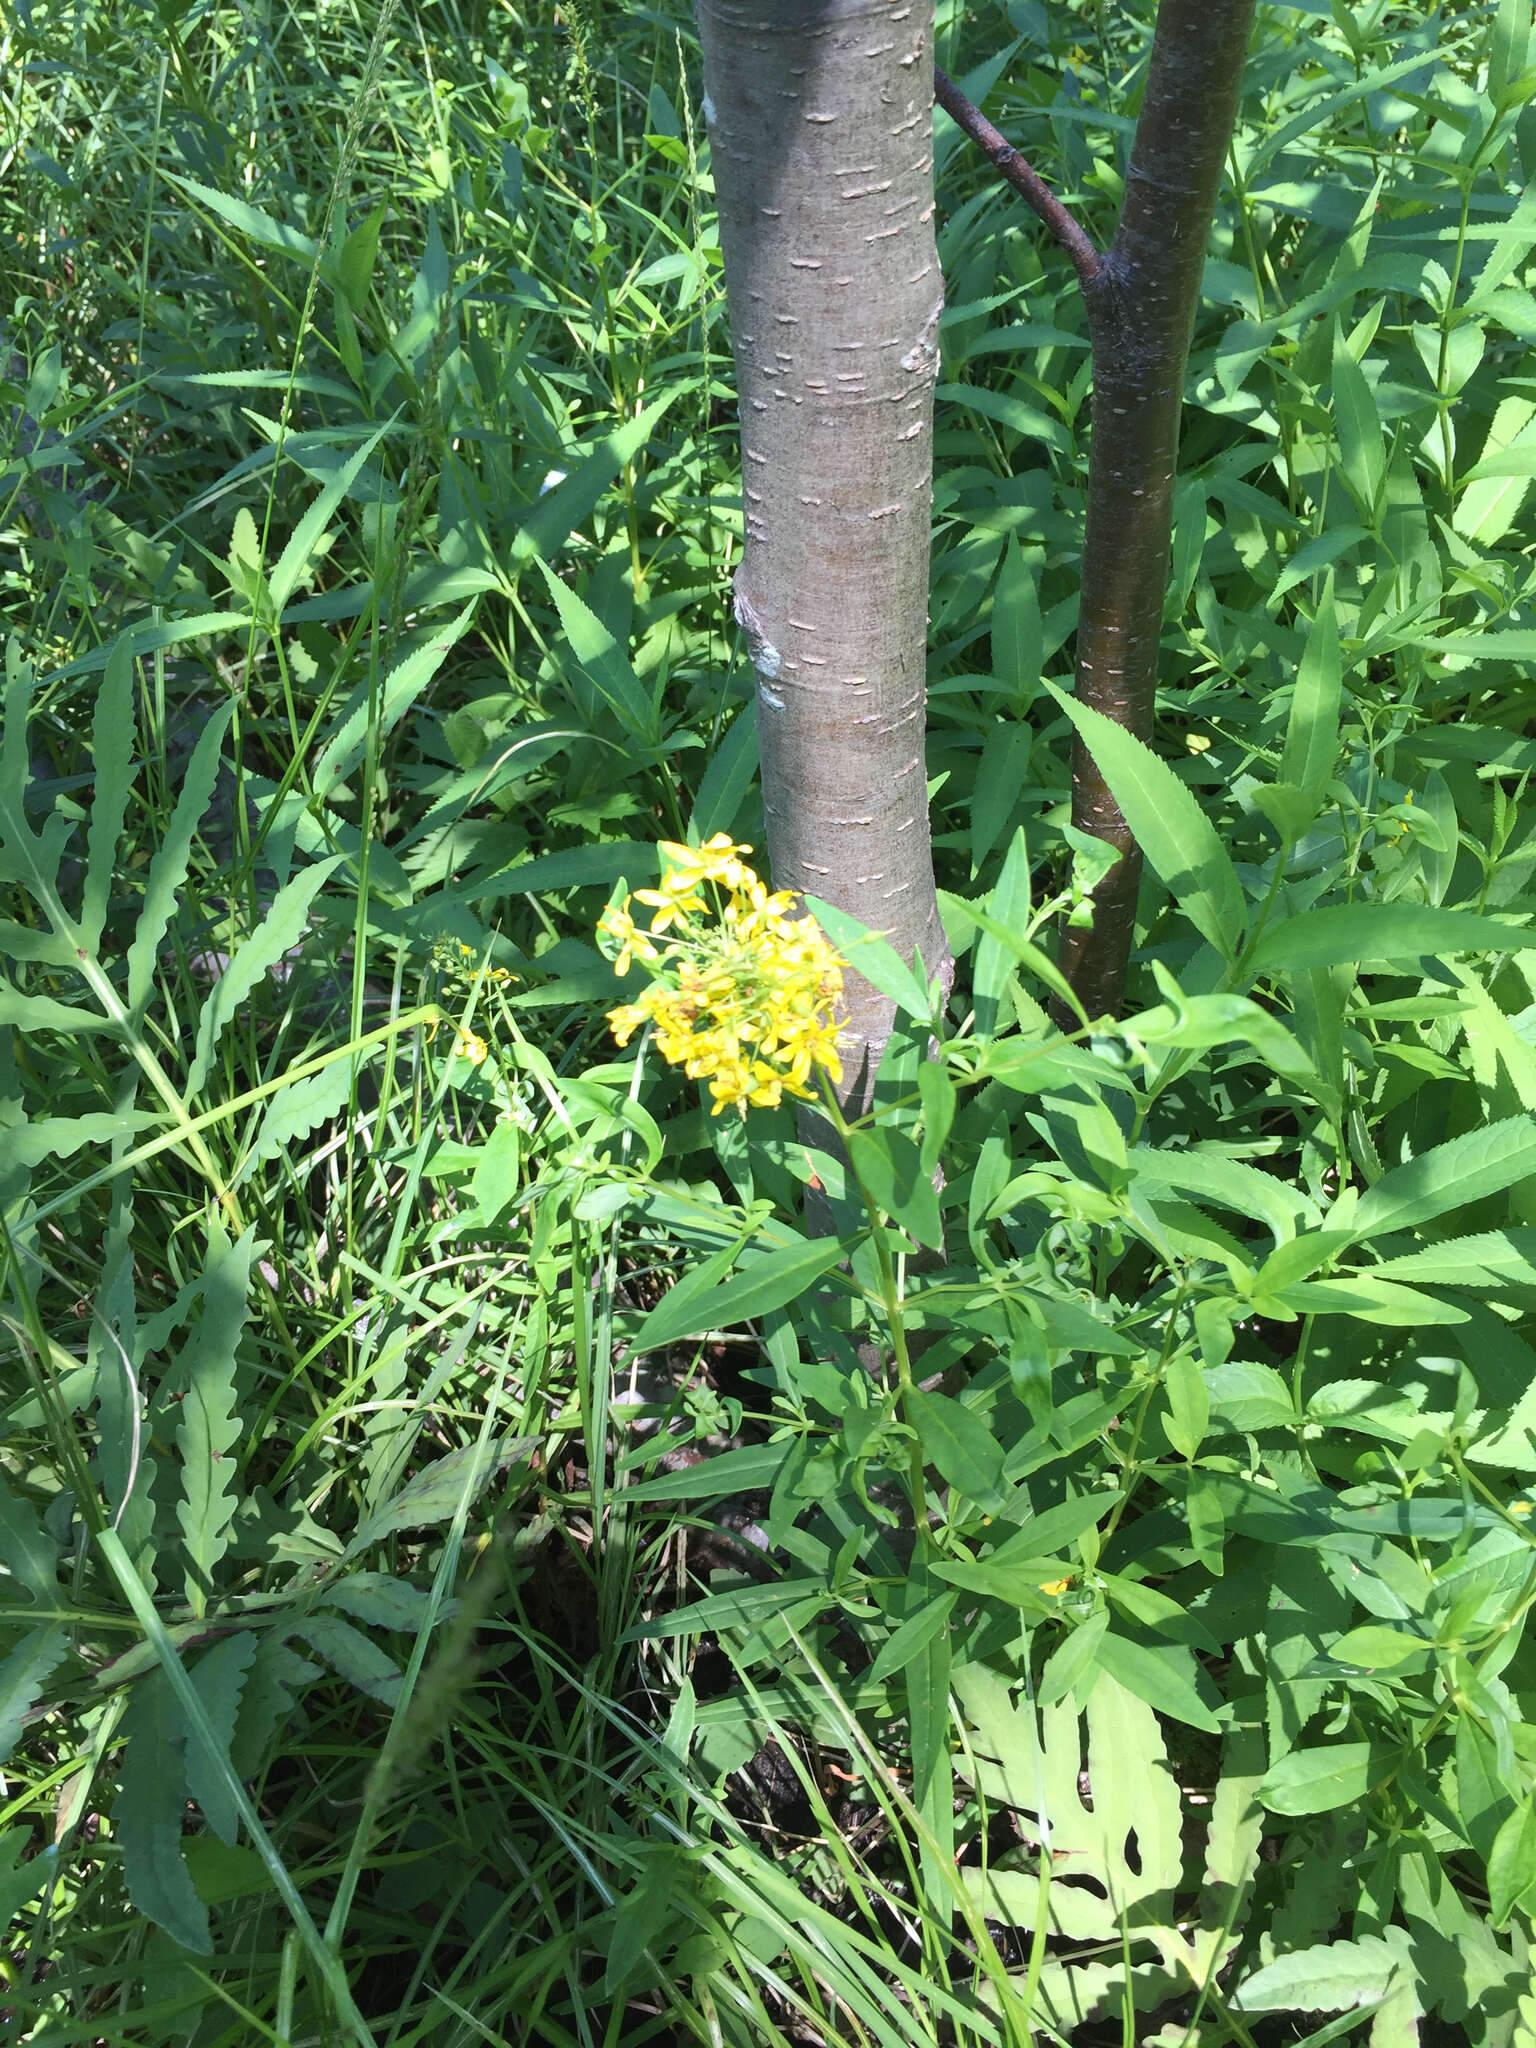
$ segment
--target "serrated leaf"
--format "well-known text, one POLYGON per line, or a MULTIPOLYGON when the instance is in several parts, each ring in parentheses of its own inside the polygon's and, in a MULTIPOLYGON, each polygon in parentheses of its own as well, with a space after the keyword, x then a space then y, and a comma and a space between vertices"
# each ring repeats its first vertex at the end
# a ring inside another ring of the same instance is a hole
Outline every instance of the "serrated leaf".
POLYGON ((242 1780, 255 1777, 263 1766, 274 1736, 293 1713, 297 1696, 321 1676, 321 1669, 290 1648, 280 1634, 273 1632, 259 1637, 254 1661, 245 1679, 231 1750, 232 1767, 242 1780))
POLYGON ((195 1615, 204 1613, 214 1571, 229 1545, 229 1526, 235 1511, 238 1461, 227 1456, 243 1431, 235 1391, 236 1348, 247 1317, 251 1264, 259 1247, 251 1225, 234 1245, 215 1237, 204 1276, 202 1315, 180 1359, 177 1376, 182 1394, 177 1442, 181 1460, 182 1497, 176 1509, 188 1563, 186 1597, 195 1615))
POLYGON ((1389 1259, 1367 1269, 1371 1275, 1396 1281, 1492 1291, 1507 1286, 1536 1287, 1536 1229, 1521 1229, 1489 1231, 1441 1241, 1423 1250, 1389 1259))
POLYGON ((431 1526, 451 1521, 463 1503, 473 1501, 494 1479, 498 1479, 539 1445, 540 1438, 527 1436, 505 1440, 493 1446, 469 1445, 442 1458, 415 1475, 397 1494, 366 1521, 348 1547, 348 1558, 401 1529, 431 1526))
POLYGON ((206 1081, 220 1036, 260 981, 303 940, 313 898, 347 856, 333 855, 303 870, 278 891, 258 929, 238 947, 205 1001, 199 1018, 194 1055, 185 1086, 189 1094, 200 1092, 206 1081))
POLYGON ((577 593, 542 559, 539 564, 560 617, 563 635, 583 672, 624 729, 642 746, 653 745, 657 738, 655 713, 648 695, 612 631, 577 593))
POLYGON ((1047 687, 1071 719, 1119 806, 1146 859, 1200 933, 1229 961, 1235 959, 1246 923, 1244 898, 1228 853, 1194 794, 1151 749, 1104 715, 1047 683, 1047 687))
POLYGON ((204 725, 188 763, 164 839, 152 859, 145 885, 144 900, 127 955, 128 1008, 141 1013, 149 999, 159 950, 176 909, 189 866, 195 834, 212 797, 221 762, 222 747, 236 708, 232 699, 214 709, 204 725))
POLYGON ((1305 911, 1265 926, 1246 963, 1252 976, 1278 978, 1306 969, 1379 962, 1414 964, 1421 959, 1471 953, 1536 949, 1536 932, 1474 914, 1407 902, 1364 902, 1305 911))
POLYGON ((21 1733, 25 1718, 40 1700, 52 1672, 69 1652, 69 1637, 63 1628, 50 1624, 32 1629, 0 1663, 0 1765, 4 1765, 21 1733))
POLYGON ((296 1626, 296 1634, 342 1677, 363 1692, 392 1707, 401 1686, 401 1673, 392 1660, 368 1637, 338 1615, 319 1610, 304 1617, 296 1626))
POLYGON ((376 448, 393 425, 395 416, 386 422, 348 458, 336 475, 329 480, 295 527, 267 582, 272 616, 280 619, 289 599, 308 566, 334 514, 376 448))
POLYGON ((116 1113, 90 1112, 74 1118, 43 1118, 5 1131, 0 1138, 0 1151, 7 1166, 18 1165, 31 1169, 46 1159, 71 1157, 84 1146, 107 1148, 115 1141, 163 1120, 150 1112, 125 1111, 116 1113))
POLYGON ((257 207, 219 191, 190 177, 166 170, 165 175, 170 181, 199 200, 216 216, 237 232, 264 247, 287 254, 302 262, 313 262, 319 254, 318 243, 300 231, 277 221, 257 207))
POLYGON ((219 1641, 189 1668, 189 1675, 223 1751, 218 1765, 198 1741, 186 1744, 187 1788, 216 1836, 225 1844, 234 1844, 239 1831, 239 1814, 233 1791, 238 1782, 229 1755, 235 1734, 243 1688, 257 1648, 257 1638, 244 1630, 219 1641))
POLYGON ((941 1394, 912 1389, 905 1397, 905 1412, 919 1435, 923 1456, 955 1490, 991 1513, 1003 1505, 1003 1449, 981 1418, 959 1401, 941 1394))
POLYGON ((29 1502, 13 1493, 4 1476, 0 1473, 0 1577, 8 1575, 40 1603, 52 1607, 58 1597, 57 1564, 63 1546, 46 1532, 38 1515, 29 1502))
POLYGON ((112 642, 103 681, 97 695, 92 736, 93 801, 87 836, 87 860, 79 924, 79 944, 92 955, 97 950, 105 923, 116 861, 134 769, 133 663, 126 638, 120 635, 112 642))
POLYGON ((664 412, 688 386, 684 378, 673 381, 667 393, 599 442, 576 449, 577 463, 562 480, 528 507, 510 541, 509 560, 515 570, 537 557, 551 564, 568 536, 587 519, 618 472, 645 447, 664 412))
POLYGON ((1536 1115, 1522 1114, 1454 1138, 1387 1172, 1361 1196, 1352 1216, 1339 1217, 1355 1241, 1404 1230, 1508 1189, 1536 1173, 1536 1115))
POLYGON ((128 1708, 124 1723, 128 1738, 121 1762, 121 1785, 112 1809, 113 1831, 122 1855, 124 1881, 132 1904, 183 1947, 202 1955, 213 1953, 207 1913, 197 1895, 181 1850, 182 1818, 187 1794, 184 1750, 188 1730, 163 1672, 156 1670, 141 1681, 128 1708))
POLYGON ((1412 1973, 1408 1957, 1396 1946, 1375 1935, 1356 1940, 1323 1944, 1282 1956, 1250 1977, 1230 2000, 1233 2006, 1244 2012, 1294 2011, 1341 2011, 1376 2003, 1412 1973))
POLYGON ((716 1329, 727 1328, 785 1306, 807 1292, 824 1273, 850 1255, 851 1244, 840 1240, 817 1240, 786 1245, 746 1258, 731 1277, 701 1293, 691 1290, 679 1302, 669 1293, 644 1319, 631 1340, 634 1353, 658 1348, 716 1329))
POLYGON ((414 1634, 425 1622, 432 1601, 429 1592, 406 1581, 382 1573, 355 1573, 337 1580, 321 1594, 321 1605, 337 1607, 371 1626, 414 1634))
POLYGON ((258 1166, 275 1157, 288 1146, 307 1138, 314 1129, 335 1119, 350 1102, 355 1074, 361 1066, 346 1051, 316 1072, 280 1090, 269 1103, 249 1152, 244 1156, 232 1180, 231 1187, 237 1190, 258 1166))
POLYGON ((312 775, 313 798, 323 800, 357 765, 366 750, 371 719, 379 736, 389 733, 435 677, 445 658, 468 628, 477 608, 471 601, 454 620, 436 630, 394 667, 376 695, 364 680, 350 694, 320 746, 312 775))

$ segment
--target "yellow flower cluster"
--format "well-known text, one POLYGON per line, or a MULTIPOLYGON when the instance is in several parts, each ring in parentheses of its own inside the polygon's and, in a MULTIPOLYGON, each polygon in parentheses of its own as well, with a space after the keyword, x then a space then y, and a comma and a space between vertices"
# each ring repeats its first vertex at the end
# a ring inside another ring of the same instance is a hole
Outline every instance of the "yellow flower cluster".
POLYGON ((843 992, 842 963, 812 917, 793 918, 794 897, 787 892, 770 893, 740 857, 753 851, 719 833, 698 849, 664 841, 662 886, 636 892, 605 912, 597 930, 620 976, 638 959, 652 968, 655 979, 637 1001, 611 1011, 609 1024, 621 1047, 646 1023, 653 1027, 658 1048, 666 1059, 709 1085, 715 1115, 726 1107, 775 1106, 788 1094, 810 1101, 814 1068, 841 1080, 836 1009, 843 992), (652 910, 648 932, 636 926, 632 902, 652 910))

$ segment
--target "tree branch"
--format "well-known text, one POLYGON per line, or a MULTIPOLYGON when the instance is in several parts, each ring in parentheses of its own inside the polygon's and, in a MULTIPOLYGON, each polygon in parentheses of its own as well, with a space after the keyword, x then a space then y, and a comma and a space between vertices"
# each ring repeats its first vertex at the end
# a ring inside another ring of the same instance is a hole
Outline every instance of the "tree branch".
POLYGON ((1050 230, 1071 259, 1085 290, 1097 281, 1104 259, 1086 232, 1026 160, 985 117, 941 68, 934 66, 936 101, 957 125, 977 145, 1050 230))

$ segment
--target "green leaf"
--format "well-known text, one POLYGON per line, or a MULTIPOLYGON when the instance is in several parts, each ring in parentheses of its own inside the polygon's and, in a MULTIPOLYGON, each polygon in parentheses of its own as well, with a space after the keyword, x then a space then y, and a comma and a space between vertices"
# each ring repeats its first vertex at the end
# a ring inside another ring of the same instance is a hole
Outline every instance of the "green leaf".
POLYGON ((777 1309, 805 1294, 819 1277, 850 1254, 852 1241, 820 1240, 781 1246, 745 1261, 731 1278, 700 1295, 692 1292, 678 1304, 669 1293, 644 1319, 631 1340, 634 1353, 659 1348, 714 1329, 723 1329, 777 1309))
POLYGON ((935 1250, 943 1249, 944 1237, 937 1194, 931 1173, 925 1173, 918 1146, 903 1134, 883 1125, 851 1132, 846 1142, 852 1169, 878 1209, 919 1242, 935 1250))
POLYGON ((1147 860, 1196 928, 1229 962, 1235 959, 1247 919, 1244 898, 1229 856, 1196 797, 1148 747, 1110 719, 1047 682, 1046 686, 1069 716, 1115 798, 1147 860))
POLYGON ((791 1439, 781 1438, 771 1443, 745 1446, 623 1488, 625 1503, 722 1498, 728 1494, 766 1490, 772 1486, 790 1450, 791 1439))
POLYGON ((259 929, 239 946, 205 1001, 198 1023, 195 1052, 186 1081, 188 1094, 199 1092, 206 1082, 220 1036, 264 977, 298 946, 306 931, 310 907, 316 894, 347 856, 336 854, 301 871, 276 894, 259 929))
POLYGON ((202 1315, 182 1354, 176 1376, 182 1396, 177 1441, 181 1459, 181 1499, 176 1509, 187 1560, 186 1596, 195 1616, 204 1613, 216 1566, 230 1545, 229 1528, 237 1502, 238 1461, 228 1456, 244 1428, 236 1404, 236 1350, 247 1318, 251 1265, 259 1247, 251 1225, 233 1246, 217 1232, 204 1276, 202 1315))
POLYGON ((1200 1697, 1189 1674, 1198 1669, 1191 1652, 1181 1647, 1166 1654, 1109 1630, 1098 1647, 1097 1660, 1101 1668, 1123 1688, 1166 1716, 1194 1727, 1218 1734, 1222 1725, 1200 1697))
POLYGON ((12 1492, 6 1479, 0 1473, 0 1556, 6 1572, 38 1602, 52 1608, 59 1595, 57 1567, 63 1545, 47 1534, 32 1504, 12 1492))
POLYGON ((1368 1742, 1350 1742, 1292 1751, 1267 1773, 1257 1794, 1272 1811, 1288 1815, 1317 1814, 1362 1801, 1388 1766, 1392 1754, 1368 1742))
POLYGON ((336 1580, 322 1593, 320 1605, 337 1607, 371 1626, 406 1633, 415 1633, 427 1622, 433 1599, 428 1590, 387 1574, 361 1571, 336 1580))
POLYGON ((539 564, 556 606, 566 641, 581 670, 634 741, 647 748, 657 742, 656 716, 651 701, 612 631, 546 562, 539 564))
POLYGON ((315 800, 323 800, 357 765, 365 753, 371 722, 379 737, 389 732, 430 684, 449 652, 469 627, 477 608, 471 601, 453 621, 435 631, 394 667, 376 693, 365 679, 350 694, 319 748, 310 783, 315 800))
POLYGON ((192 178, 168 170, 164 173, 168 180, 199 200, 219 219, 260 246, 284 253, 302 262, 314 263, 319 254, 319 246, 314 240, 295 229, 276 221, 268 214, 244 201, 224 194, 192 178))
POLYGON ((70 1650, 69 1637, 63 1628, 51 1624, 37 1627, 24 1636, 0 1663, 0 1766, 6 1762, 18 1739, 27 1716, 41 1699, 49 1676, 70 1650))
POLYGON ((808 893, 803 901, 844 961, 907 1014, 927 1024, 932 1019, 933 1007, 927 991, 883 935, 869 929, 847 913, 808 893))
POLYGON ((1165 1389, 1169 1411, 1164 1421, 1165 1432, 1174 1449, 1187 1460, 1194 1458, 1206 1433, 1209 1417, 1209 1396, 1201 1368, 1190 1353, 1178 1350, 1169 1360, 1165 1374, 1165 1389))
POLYGON ((1002 1474, 1005 1452, 980 1417, 960 1402, 944 1395, 913 1389, 906 1394, 904 1408, 919 1437, 923 1455, 957 1491, 989 1512, 998 1511, 1004 1499, 1002 1474))
POLYGON ((341 1114, 351 1100, 355 1074, 354 1059, 346 1049, 326 1066, 278 1091, 269 1102, 249 1151, 242 1159, 230 1185, 237 1190, 259 1166, 341 1114))
POLYGON ((1536 1802, 1527 1796, 1499 1828, 1487 1861, 1490 1911, 1494 1927, 1504 1927, 1517 1905, 1529 1912, 1536 1911, 1536 1802))
POLYGON ((96 703, 92 737, 93 801, 87 839, 88 853, 79 924, 79 944, 90 955, 98 950, 107 914, 116 861, 134 769, 133 665, 126 638, 120 635, 113 642, 96 703))
POLYGON ((221 763, 222 746, 236 709, 235 702, 229 699, 208 716, 186 768, 169 825, 151 863, 146 881, 143 903, 127 956, 128 1006, 134 1013, 141 1013, 149 1000, 159 949, 176 910, 188 870, 196 832, 210 801, 221 763))
POLYGON ((1386 1997, 1399 1982, 1411 1979, 1411 1964, 1406 1953, 1378 1936, 1367 1936, 1359 1940, 1322 1944, 1283 1955, 1248 1979, 1231 1998, 1231 2004, 1243 2012, 1341 2011, 1374 2004, 1386 1997))
POLYGON ((1338 748, 1339 714, 1342 689, 1342 660, 1333 593, 1333 577, 1331 571, 1305 641, 1290 710, 1279 779, 1302 790, 1315 803, 1331 780, 1338 748))
POLYGON ((507 1439, 489 1448, 475 1443, 451 1453, 422 1470, 363 1524, 346 1550, 347 1559, 402 1529, 432 1526, 452 1521, 462 1503, 476 1499, 492 1481, 501 1477, 537 1447, 541 1439, 525 1436, 507 1439))
POLYGON ((766 1584, 745 1585, 731 1591, 714 1594, 631 1627, 618 1639, 623 1642, 672 1637, 685 1634, 741 1628, 756 1628, 776 1616, 786 1613, 799 1624, 830 1604, 831 1597, 822 1579, 808 1578, 766 1584))
POLYGON ((334 257, 335 282, 339 285, 354 316, 361 319, 366 312, 367 296, 375 265, 380 233, 388 212, 388 205, 381 205, 349 233, 334 257))
POLYGON ((121 1849, 124 1881, 132 1904, 183 1947, 203 1956, 213 1952, 207 1912, 198 1897, 181 1850, 182 1819, 187 1795, 184 1749, 188 1730, 163 1672, 158 1670, 145 1677, 136 1688, 123 1722, 128 1739, 122 1759, 120 1788, 112 1812, 114 1837, 121 1849))
POLYGON ((1391 1669, 1432 1646, 1420 1638, 1408 1635, 1382 1624, 1368 1624, 1350 1631, 1329 1646, 1327 1655, 1335 1661, 1368 1670, 1391 1669))
POLYGON ((1032 877, 1025 833, 1021 827, 1013 835, 1000 874, 985 904, 990 926, 977 926, 982 935, 976 949, 972 980, 972 993, 978 1036, 988 1037, 998 1029, 1000 1003, 1016 964, 1022 957, 1009 941, 1027 929, 1032 903, 1032 877))
POLYGON ((672 380, 666 393, 601 441, 576 449, 577 462, 564 479, 534 501, 510 541, 509 558, 514 571, 536 557, 549 565, 571 532, 586 521, 618 472, 642 452, 665 411, 689 386, 686 378, 672 380))
POLYGON ((1038 1704, 1042 1709, 1052 1706, 1072 1692, 1089 1671, 1097 1668, 1098 1650, 1110 1624, 1108 1610, 1100 1609, 1072 1631, 1047 1662, 1042 1673, 1038 1690, 1038 1704))
POLYGON ((1478 1129, 1436 1147, 1387 1172, 1360 1199, 1352 1215, 1340 1214, 1339 1221, 1355 1241, 1401 1231, 1499 1193, 1536 1174, 1536 1115, 1527 1113, 1478 1129))
POLYGON ((296 1633, 348 1683, 387 1706, 393 1706, 400 1692, 401 1674, 394 1662, 367 1636, 333 1612, 319 1611, 307 1615, 297 1624, 296 1633))
POLYGON ((718 831, 730 829, 759 769, 755 698, 743 705, 711 756, 699 785, 688 827, 693 843, 701 844, 718 831))
POLYGON ((1014 713, 1022 715, 1033 698, 1043 663, 1043 632, 1035 573, 1023 554, 1016 536, 1010 536, 1004 555, 993 603, 990 628, 993 677, 1013 701, 1014 713))
POLYGON ((1344 478, 1356 500, 1362 517, 1373 524, 1386 474, 1386 445, 1374 394, 1343 335, 1342 326, 1335 324, 1332 366, 1332 383, 1334 422, 1344 478))
POLYGON ((865 1676, 866 1681, 873 1685, 882 1684, 901 1671, 945 1628, 959 1596, 953 1592, 943 1592, 928 1600, 889 1636, 865 1676))
POLYGON ((313 503, 300 518, 267 582, 272 619, 281 618, 288 601, 304 574, 341 502, 347 497, 363 468, 393 424, 398 414, 386 422, 348 458, 336 475, 326 482, 313 503))
POLYGON ((56 1878, 60 1849, 53 1843, 23 1860, 23 1852, 33 1848, 36 1839, 31 1828, 13 1826, 0 1835, 0 1925, 10 1929, 10 1939, 20 1946, 21 1930, 12 1925, 16 1915, 44 1886, 56 1878))
POLYGON ((1297 970, 1373 962, 1404 963, 1462 953, 1529 950, 1536 947, 1536 932, 1481 916, 1399 901, 1354 903, 1306 911, 1266 925, 1248 957, 1248 969, 1254 977, 1281 978, 1297 970))
POLYGON ((242 1691, 257 1648, 256 1634, 245 1631, 227 1637, 208 1650, 188 1672, 223 1752, 217 1761, 201 1743, 188 1742, 186 1752, 187 1788, 216 1836, 228 1846, 237 1841, 239 1816, 235 1793, 239 1784, 228 1754, 234 1739, 242 1691))

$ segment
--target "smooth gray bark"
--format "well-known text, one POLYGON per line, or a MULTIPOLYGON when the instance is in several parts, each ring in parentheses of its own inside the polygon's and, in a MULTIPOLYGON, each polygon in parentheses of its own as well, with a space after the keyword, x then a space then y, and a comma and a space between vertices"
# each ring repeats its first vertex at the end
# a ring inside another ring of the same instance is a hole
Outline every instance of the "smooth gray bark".
MULTIPOLYGON (((758 675, 757 719, 773 884, 819 896, 888 936, 899 953, 949 980, 952 969, 933 887, 924 744, 933 399, 943 287, 933 228, 931 0, 697 0, 708 125, 734 345, 742 438, 745 543, 734 602, 758 675)), ((861 1111, 892 1024, 892 1005, 859 977, 849 976, 844 1103, 861 1111)))

